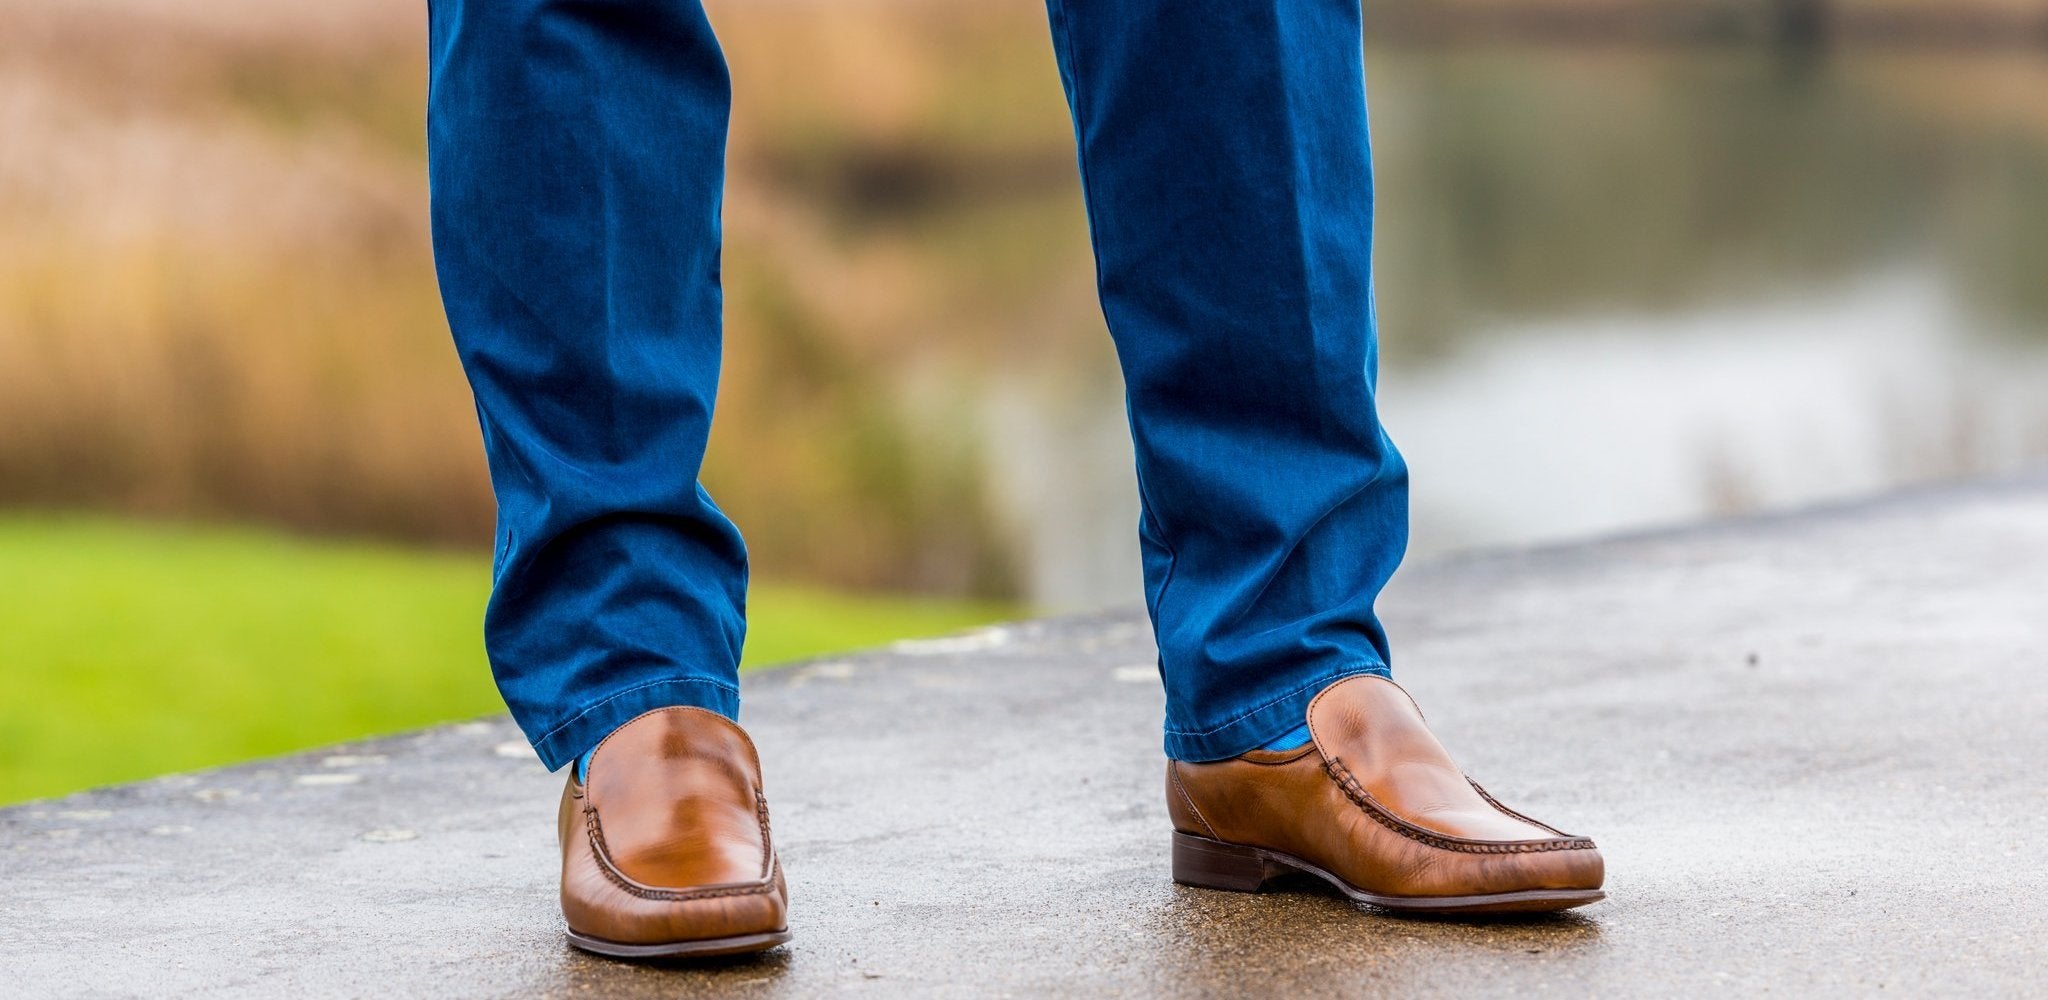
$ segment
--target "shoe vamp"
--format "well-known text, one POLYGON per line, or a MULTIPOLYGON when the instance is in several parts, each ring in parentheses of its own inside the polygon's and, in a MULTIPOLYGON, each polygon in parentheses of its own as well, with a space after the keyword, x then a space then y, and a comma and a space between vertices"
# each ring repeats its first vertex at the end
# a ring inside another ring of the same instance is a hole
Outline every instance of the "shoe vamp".
POLYGON ((1414 760, 1394 762, 1369 780, 1361 777, 1360 781, 1382 806, 1399 818, 1431 832, 1462 839, 1486 841, 1512 841, 1554 838, 1555 834, 1500 812, 1482 799, 1461 773, 1434 761, 1414 760))

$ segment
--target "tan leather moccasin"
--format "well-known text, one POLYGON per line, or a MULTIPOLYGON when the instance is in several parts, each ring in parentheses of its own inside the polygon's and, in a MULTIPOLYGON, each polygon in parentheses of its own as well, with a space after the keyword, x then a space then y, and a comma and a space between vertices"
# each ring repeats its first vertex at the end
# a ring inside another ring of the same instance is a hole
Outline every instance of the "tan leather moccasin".
POLYGON ((1334 683, 1312 700, 1307 713, 1312 742, 1296 751, 1258 751, 1213 763, 1169 762, 1167 792, 1174 832, 1173 878, 1191 886, 1256 892, 1282 876, 1303 873, 1324 879, 1355 900, 1393 910, 1438 913, 1486 913, 1567 909, 1603 899, 1604 861, 1592 840, 1563 833, 1503 806, 1461 772, 1430 731, 1407 692, 1383 677, 1363 674, 1334 683))
POLYGON ((570 943, 585 950, 614 957, 649 958, 725 955, 764 950, 788 941, 786 887, 772 842, 758 756, 743 729, 714 712, 679 706, 641 714, 606 738, 593 754, 587 787, 570 777, 560 808, 559 829, 563 855, 561 898, 570 943))

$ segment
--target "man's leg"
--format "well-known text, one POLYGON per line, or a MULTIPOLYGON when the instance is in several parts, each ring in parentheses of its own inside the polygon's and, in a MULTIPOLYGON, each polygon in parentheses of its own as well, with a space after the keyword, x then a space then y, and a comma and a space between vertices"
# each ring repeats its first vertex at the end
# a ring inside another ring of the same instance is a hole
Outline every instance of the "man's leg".
POLYGON ((1388 644, 1373 605, 1406 548, 1406 467, 1378 423, 1371 250, 1374 194, 1367 129, 1359 0, 1048 0, 1059 64, 1074 116, 1103 306, 1125 373, 1144 512, 1141 528, 1148 596, 1166 689, 1170 803, 1177 830, 1175 876, 1205 886, 1256 888, 1285 858, 1332 873, 1352 894, 1383 905, 1430 909, 1555 908, 1598 899, 1598 851, 1498 808, 1468 785, 1389 679, 1388 644), (1315 747, 1290 752, 1288 732, 1306 727, 1315 747), (1360 809, 1390 812, 1362 823, 1360 809))
POLYGON ((695 2, 552 3, 545 0, 434 0, 429 126, 433 227, 438 271, 452 331, 476 398, 499 508, 494 589, 484 625, 493 670, 509 707, 551 770, 570 761, 621 723, 649 708, 687 704, 735 715, 746 567, 741 537, 695 481, 708 437, 720 358, 719 218, 729 87, 716 42, 695 2))
POLYGON ((673 954, 749 950, 785 939, 781 878, 768 845, 757 761, 735 718, 746 574, 740 535, 697 482, 711 420, 720 356, 720 208, 730 84, 718 45, 697 0, 433 0, 428 128, 435 256, 450 324, 476 399, 499 508, 494 588, 485 623, 486 646, 504 699, 547 766, 560 767, 599 745, 587 783, 572 775, 563 801, 564 907, 575 943, 612 954, 673 954), (686 890, 713 883, 753 888, 693 901, 686 890), (616 873, 655 893, 626 889, 616 873))
POLYGON ((1388 645, 1372 606, 1406 547, 1406 469, 1377 421, 1371 268, 1373 195, 1356 0, 1049 0, 1059 61, 1075 119, 1104 310, 1124 368, 1142 494, 1144 569, 1168 696, 1166 750, 1176 760, 1212 760, 1248 751, 1300 724, 1309 698, 1337 677, 1388 671, 1388 645))

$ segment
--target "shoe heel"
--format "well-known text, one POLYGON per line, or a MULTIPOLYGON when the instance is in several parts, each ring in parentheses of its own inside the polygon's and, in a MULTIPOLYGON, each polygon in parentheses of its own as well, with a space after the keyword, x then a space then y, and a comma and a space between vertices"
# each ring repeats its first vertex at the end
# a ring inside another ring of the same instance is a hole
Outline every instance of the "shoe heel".
POLYGON ((1173 835, 1172 872, 1175 881, 1189 886, 1239 892, 1256 892, 1273 879, 1290 873, 1294 870, 1271 860, 1263 853, 1251 848, 1228 844, 1176 831, 1173 835))

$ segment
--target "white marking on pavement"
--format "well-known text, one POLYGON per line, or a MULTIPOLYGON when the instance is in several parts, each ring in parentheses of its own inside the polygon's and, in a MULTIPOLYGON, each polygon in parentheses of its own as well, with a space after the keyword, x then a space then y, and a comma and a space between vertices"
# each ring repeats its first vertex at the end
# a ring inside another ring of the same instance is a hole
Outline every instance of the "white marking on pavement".
POLYGON ((296 778, 296 784, 304 786, 331 786, 353 784, 361 781, 361 775, 342 772, 341 774, 309 774, 301 775, 296 778))
POLYGON ((898 654, 916 656, 961 654, 993 649, 1007 644, 1014 638, 1010 628, 997 626, 959 635, 924 639, 902 640, 893 644, 890 649, 898 654))

